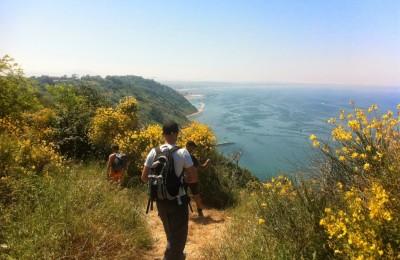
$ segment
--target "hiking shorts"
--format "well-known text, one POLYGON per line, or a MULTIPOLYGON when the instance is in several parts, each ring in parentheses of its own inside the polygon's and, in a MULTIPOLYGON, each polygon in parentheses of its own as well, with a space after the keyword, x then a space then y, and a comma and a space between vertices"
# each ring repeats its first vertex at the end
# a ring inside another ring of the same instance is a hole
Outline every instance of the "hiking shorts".
POLYGON ((199 183, 197 182, 195 183, 189 183, 188 186, 190 189, 192 194, 195 195, 199 194, 200 193, 199 188, 199 183))
POLYGON ((123 172, 121 171, 117 171, 115 172, 111 172, 110 176, 109 176, 111 181, 119 183, 121 183, 123 176, 123 172))
POLYGON ((185 259, 184 250, 187 239, 188 231, 189 212, 188 211, 188 198, 189 197, 185 196, 181 198, 183 203, 179 206, 177 200, 157 200, 156 202, 158 214, 161 219, 167 239, 167 246, 164 255, 164 260, 181 260, 185 259))

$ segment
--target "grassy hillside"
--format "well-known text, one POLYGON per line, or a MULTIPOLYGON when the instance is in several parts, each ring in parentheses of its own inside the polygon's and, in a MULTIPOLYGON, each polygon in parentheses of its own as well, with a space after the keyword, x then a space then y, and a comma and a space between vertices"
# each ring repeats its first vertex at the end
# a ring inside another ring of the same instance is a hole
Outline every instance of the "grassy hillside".
POLYGON ((129 259, 135 259, 139 251, 148 248, 151 244, 151 238, 146 224, 143 218, 145 193, 140 188, 130 189, 121 189, 115 185, 110 185, 103 174, 104 168, 94 164, 80 166, 76 165, 64 170, 57 175, 51 174, 44 178, 34 175, 8 179, 1 182, 3 189, 7 187, 13 192, 12 200, 6 201, 7 196, 2 196, 0 211, 0 240, 3 245, 0 249, 0 259, 129 259))
POLYGON ((88 87, 92 88, 105 97, 106 101, 115 104, 122 98, 126 96, 134 96, 140 104, 139 109, 139 116, 142 124, 153 123, 162 123, 167 120, 174 120, 182 124, 188 122, 186 115, 191 113, 196 112, 196 108, 179 93, 166 85, 163 85, 153 80, 147 79, 137 76, 108 76, 104 78, 97 76, 85 76, 80 78, 74 77, 58 77, 42 76, 32 78, 37 81, 42 88, 46 85, 63 84, 72 85, 80 88, 84 87, 88 87))

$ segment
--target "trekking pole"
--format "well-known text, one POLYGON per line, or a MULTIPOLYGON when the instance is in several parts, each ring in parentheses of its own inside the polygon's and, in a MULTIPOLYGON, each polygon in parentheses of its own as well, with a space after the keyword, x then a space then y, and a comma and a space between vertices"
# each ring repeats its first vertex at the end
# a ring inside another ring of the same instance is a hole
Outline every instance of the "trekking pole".
POLYGON ((152 203, 151 204, 151 199, 150 197, 147 204, 146 213, 147 214, 148 214, 150 207, 152 203))

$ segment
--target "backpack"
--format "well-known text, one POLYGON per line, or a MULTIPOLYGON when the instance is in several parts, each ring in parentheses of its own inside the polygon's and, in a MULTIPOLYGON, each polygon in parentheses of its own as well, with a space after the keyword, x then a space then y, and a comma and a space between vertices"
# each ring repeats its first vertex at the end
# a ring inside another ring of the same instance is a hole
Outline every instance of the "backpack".
POLYGON ((160 147, 155 148, 156 154, 153 163, 151 167, 151 172, 148 177, 148 187, 149 199, 146 212, 148 214, 149 206, 152 210, 152 202, 155 200, 172 200, 177 199, 179 205, 182 203, 180 199, 179 192, 181 187, 185 187, 184 183, 183 170, 180 176, 176 176, 174 164, 173 153, 180 149, 179 147, 175 146, 175 147, 161 151, 160 147))
POLYGON ((120 171, 127 167, 127 158, 126 154, 120 153, 116 153, 113 161, 111 167, 112 171, 120 171))

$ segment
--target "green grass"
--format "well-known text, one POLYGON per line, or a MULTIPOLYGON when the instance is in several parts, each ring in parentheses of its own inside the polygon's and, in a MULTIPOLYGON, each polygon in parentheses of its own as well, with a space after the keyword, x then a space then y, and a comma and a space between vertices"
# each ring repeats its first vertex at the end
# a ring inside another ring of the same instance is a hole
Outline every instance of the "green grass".
POLYGON ((76 166, 61 175, 48 177, 30 176, 25 176, 15 180, 8 180, 8 187, 13 193, 13 200, 5 204, 0 204, 0 243, 4 245, 0 250, 0 259, 127 259, 138 259, 138 251, 148 249, 152 242, 148 228, 144 220, 144 192, 138 188, 122 189, 104 180, 104 169, 94 164, 83 166, 76 166))

